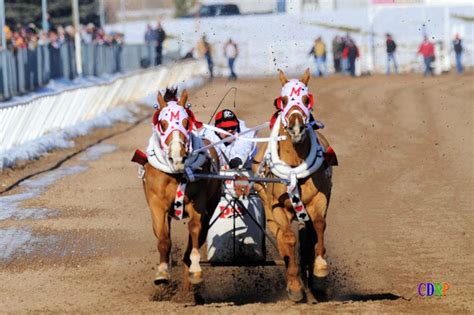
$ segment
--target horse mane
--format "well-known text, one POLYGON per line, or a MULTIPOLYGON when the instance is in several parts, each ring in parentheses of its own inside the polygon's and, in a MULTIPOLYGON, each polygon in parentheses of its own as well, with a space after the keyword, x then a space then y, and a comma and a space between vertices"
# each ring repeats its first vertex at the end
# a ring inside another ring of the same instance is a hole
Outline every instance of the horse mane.
MULTIPOLYGON (((178 90, 177 86, 176 88, 166 88, 163 98, 165 102, 174 101, 178 101, 177 94, 178 90)), ((158 123, 158 119, 161 109, 162 108, 160 108, 156 110, 153 116, 152 121, 153 125, 155 125, 158 123)))
POLYGON ((177 101, 177 95, 178 89, 177 87, 175 88, 166 88, 166 89, 165 93, 163 97, 165 101, 166 102, 173 101, 177 101))

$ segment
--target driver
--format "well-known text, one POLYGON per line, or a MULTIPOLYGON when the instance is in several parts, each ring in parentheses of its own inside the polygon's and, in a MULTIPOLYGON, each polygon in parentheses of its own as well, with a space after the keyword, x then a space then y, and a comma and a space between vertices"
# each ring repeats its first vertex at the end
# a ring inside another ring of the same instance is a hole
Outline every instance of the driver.
MULTIPOLYGON (((255 146, 253 142, 247 141, 240 139, 230 139, 230 140, 216 145, 215 147, 219 156, 220 169, 224 169, 228 166, 229 169, 236 169, 240 168, 251 169, 251 161, 255 152, 255 146)), ((237 118, 234 112, 228 109, 224 109, 215 115, 215 119, 214 126, 223 130, 233 135, 237 135, 248 130, 244 121, 237 118)), ((204 129, 202 136, 213 143, 218 142, 230 136, 229 135, 221 132, 208 129, 204 129)), ((244 137, 249 138, 253 138, 256 132, 252 131, 245 133, 244 137)))

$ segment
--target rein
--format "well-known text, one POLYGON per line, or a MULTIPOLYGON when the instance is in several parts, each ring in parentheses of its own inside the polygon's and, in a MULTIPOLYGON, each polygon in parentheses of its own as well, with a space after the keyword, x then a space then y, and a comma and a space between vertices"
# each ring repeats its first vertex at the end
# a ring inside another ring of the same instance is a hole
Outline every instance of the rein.
MULTIPOLYGON (((184 173, 183 171, 179 171, 175 170, 171 161, 167 157, 167 153, 160 147, 159 142, 160 144, 159 135, 154 131, 149 141, 147 152, 148 161, 153 167, 165 173, 171 174, 175 174, 184 173)), ((208 157, 208 153, 204 150, 200 150, 199 154, 190 154, 188 158, 185 161, 185 168, 189 167, 194 170, 200 169, 206 161, 208 157)), ((190 137, 189 141, 193 150, 196 150, 200 148, 204 145, 199 137, 193 133, 190 133, 189 136, 190 137)))
POLYGON ((319 143, 315 134, 308 124, 306 126, 306 130, 310 130, 309 135, 311 143, 310 144, 310 152, 303 163, 296 167, 291 167, 281 160, 278 153, 278 143, 274 139, 279 134, 282 118, 282 114, 279 114, 272 129, 269 144, 266 151, 264 161, 269 167, 270 171, 276 176, 283 179, 290 179, 292 173, 297 179, 306 178, 318 170, 324 161, 323 154, 323 148, 319 143))
POLYGON ((219 144, 229 142, 233 140, 239 139, 244 141, 255 142, 255 143, 262 142, 268 142, 272 140, 278 141, 285 140, 287 136, 278 136, 273 138, 271 137, 243 137, 243 135, 256 131, 258 131, 268 127, 270 122, 265 123, 254 127, 242 132, 237 135, 232 134, 220 128, 207 124, 203 124, 203 128, 228 135, 228 137, 216 142, 210 144, 192 152, 191 154, 197 154, 219 144))

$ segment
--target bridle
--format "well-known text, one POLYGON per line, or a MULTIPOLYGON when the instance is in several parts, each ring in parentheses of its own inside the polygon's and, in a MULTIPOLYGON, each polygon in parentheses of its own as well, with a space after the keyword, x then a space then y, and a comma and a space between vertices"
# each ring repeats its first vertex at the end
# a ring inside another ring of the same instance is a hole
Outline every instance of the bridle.
POLYGON ((311 115, 310 113, 314 105, 314 100, 313 95, 309 93, 308 88, 305 84, 300 81, 296 79, 292 79, 287 82, 281 89, 281 94, 275 101, 275 105, 281 113, 282 117, 282 123, 285 128, 287 128, 289 124, 289 118, 294 114, 298 113, 303 116, 303 122, 306 126, 309 122, 311 115), (307 97, 309 101, 307 105, 305 103, 303 99, 303 95, 307 97))
POLYGON ((160 109, 157 116, 154 120, 154 127, 159 136, 160 144, 160 148, 167 154, 169 154, 169 148, 172 144, 177 142, 185 147, 188 154, 192 151, 192 146, 190 134, 194 127, 195 126, 199 127, 200 122, 196 121, 194 114, 191 110, 180 105, 175 101, 168 101, 166 107, 160 109), (179 137, 172 139, 169 144, 166 143, 171 134, 176 131, 177 131, 184 136, 184 141, 179 137), (163 131, 162 124, 163 121, 167 122, 167 127, 163 131), (188 124, 187 128, 184 127, 184 122, 187 118, 188 124))

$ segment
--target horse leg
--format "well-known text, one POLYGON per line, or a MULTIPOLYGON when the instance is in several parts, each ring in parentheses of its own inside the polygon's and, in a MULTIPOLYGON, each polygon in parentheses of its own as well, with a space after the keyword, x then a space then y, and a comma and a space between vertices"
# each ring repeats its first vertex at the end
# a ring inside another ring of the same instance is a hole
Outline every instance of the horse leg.
POLYGON ((327 276, 329 272, 329 267, 324 257, 325 253, 324 240, 324 233, 326 226, 325 215, 327 207, 327 198, 323 194, 319 194, 324 198, 319 198, 314 202, 313 215, 311 215, 313 225, 316 232, 317 238, 317 243, 315 249, 316 253, 316 257, 313 272, 314 276, 321 278, 323 278, 327 276))
POLYGON ((191 203, 187 206, 190 208, 188 212, 190 216, 190 220, 188 224, 189 234, 188 248, 185 254, 189 253, 189 268, 188 279, 191 284, 195 285, 200 283, 203 281, 202 276, 202 270, 199 263, 201 257, 199 252, 200 240, 201 228, 202 230, 201 216, 194 208, 191 203))
POLYGON ((170 255, 171 245, 169 220, 167 218, 167 211, 161 207, 156 207, 152 206, 152 214, 153 228, 155 235, 158 238, 157 247, 160 254, 160 263, 157 272, 155 276, 154 284, 157 285, 164 284, 168 284, 170 280, 170 277, 168 265, 170 255))
POLYGON ((183 284, 183 291, 185 292, 189 292, 190 290, 189 273, 189 268, 187 264, 185 263, 184 264, 183 284))
POLYGON ((298 302, 304 298, 302 282, 298 275, 298 266, 296 256, 296 245, 297 239, 295 234, 291 229, 290 225, 292 214, 287 212, 281 207, 274 207, 273 214, 273 218, 274 220, 272 229, 278 228, 274 232, 277 239, 279 250, 281 255, 284 259, 286 264, 287 288, 288 297, 293 301, 298 302))

